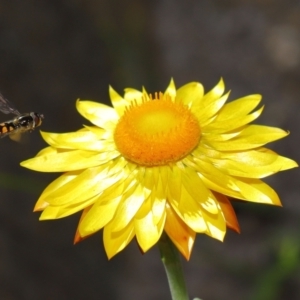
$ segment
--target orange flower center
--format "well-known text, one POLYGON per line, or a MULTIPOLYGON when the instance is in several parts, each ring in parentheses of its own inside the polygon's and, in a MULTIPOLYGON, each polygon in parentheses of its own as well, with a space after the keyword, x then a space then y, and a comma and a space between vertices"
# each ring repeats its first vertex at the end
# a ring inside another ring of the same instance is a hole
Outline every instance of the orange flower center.
POLYGON ((122 155, 127 159, 140 165, 149 166, 155 166, 164 165, 171 162, 175 162, 186 156, 196 147, 199 142, 201 134, 199 123, 197 119, 191 112, 187 106, 179 102, 173 102, 169 95, 160 94, 155 94, 155 100, 150 96, 150 100, 143 99, 142 103, 138 105, 134 102, 129 106, 117 124, 114 134, 115 144, 122 155))

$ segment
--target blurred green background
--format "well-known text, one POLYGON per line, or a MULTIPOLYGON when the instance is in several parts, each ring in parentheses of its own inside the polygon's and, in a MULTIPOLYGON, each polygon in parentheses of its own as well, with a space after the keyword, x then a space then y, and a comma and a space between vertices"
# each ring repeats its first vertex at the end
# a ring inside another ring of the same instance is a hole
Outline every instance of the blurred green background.
MULTIPOLYGON (((108 103, 108 84, 112 85, 120 94, 125 87, 140 88, 143 84, 149 92, 164 91, 172 76, 178 87, 190 81, 201 81, 208 91, 223 77, 228 89, 232 90, 231 99, 254 93, 261 93, 266 108, 258 123, 276 126, 291 131, 290 136, 270 146, 274 150, 299 162, 300 42, 300 0, 215 0, 172 0, 151 1, 135 0, 68 0, 64 1, 52 0, 0 0, 0 90, 21 112, 38 111, 45 115, 42 130, 56 132, 65 132, 79 129, 86 121, 75 111, 76 98, 95 100, 108 103)), ((79 215, 55 221, 38 222, 39 213, 32 213, 33 206, 42 191, 59 174, 43 174, 20 168, 19 162, 35 155, 45 144, 37 131, 24 135, 23 143, 16 143, 7 138, 0 140, 0 299, 25 300, 53 299, 162 300, 170 299, 165 273, 156 246, 143 256, 134 242, 109 262, 103 249, 101 232, 73 247, 72 243, 79 215)), ((204 300, 260 300, 299 299, 300 289, 300 198, 299 170, 295 169, 266 179, 278 192, 283 203, 283 208, 252 204, 235 203, 243 234, 228 232, 224 244, 202 235, 198 235, 191 259, 184 267, 191 298, 197 296, 204 300)), ((1 114, 0 122, 10 119, 7 115, 1 114)))

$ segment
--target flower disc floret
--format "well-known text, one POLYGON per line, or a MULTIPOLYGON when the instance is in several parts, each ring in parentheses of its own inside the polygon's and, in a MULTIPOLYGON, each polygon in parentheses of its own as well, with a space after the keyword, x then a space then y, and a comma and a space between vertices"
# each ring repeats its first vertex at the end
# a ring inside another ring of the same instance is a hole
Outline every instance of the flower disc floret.
POLYGON ((139 105, 134 104, 129 107, 119 121, 114 132, 114 137, 117 148, 124 157, 133 162, 145 166, 156 166, 178 161, 192 151, 198 145, 200 138, 200 128, 198 120, 191 112, 188 107, 180 102, 173 102, 170 96, 160 93, 153 99, 151 98, 144 101, 139 105))

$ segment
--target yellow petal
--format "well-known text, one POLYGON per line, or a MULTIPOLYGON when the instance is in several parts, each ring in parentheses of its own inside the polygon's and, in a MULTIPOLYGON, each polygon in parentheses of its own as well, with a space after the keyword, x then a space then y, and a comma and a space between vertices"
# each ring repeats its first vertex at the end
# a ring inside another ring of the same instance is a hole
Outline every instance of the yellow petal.
MULTIPOLYGON (((297 165, 294 161, 284 157, 277 155, 272 155, 273 161, 270 161, 268 165, 261 160, 255 160, 255 157, 253 157, 253 160, 247 164, 247 163, 242 162, 234 160, 225 159, 211 159, 214 166, 221 170, 225 173, 235 176, 239 177, 256 178, 263 178, 271 175, 283 170, 286 170, 292 168, 297 167, 297 165)), ((265 162, 269 159, 266 157, 265 162)), ((238 152, 236 156, 238 157, 238 152)))
POLYGON ((33 212, 43 211, 43 210, 50 204, 42 199, 39 199, 36 203, 34 207, 33 212))
POLYGON ((144 202, 139 211, 136 215, 134 219, 134 224, 136 236, 138 242, 144 253, 151 248, 151 247, 157 243, 162 233, 164 227, 165 219, 166 214, 164 213, 159 223, 155 224, 151 207, 151 202, 152 201, 148 200, 144 202))
POLYGON ((176 96, 176 89, 175 84, 173 79, 172 78, 164 94, 168 94, 169 95, 173 98, 177 97, 176 96))
POLYGON ((223 241, 224 238, 226 233, 226 221, 224 216, 221 210, 220 209, 219 214, 215 215, 210 214, 210 213, 205 210, 202 211, 203 215, 203 218, 205 222, 207 227, 207 232, 205 233, 212 237, 221 241, 223 241))
POLYGON ((109 259, 110 259, 119 252, 123 250, 130 242, 134 236, 134 227, 132 223, 128 224, 123 230, 116 232, 112 231, 111 225, 109 224, 104 227, 103 236, 104 245, 106 253, 109 259))
POLYGON ((119 117, 123 115, 125 109, 128 104, 128 102, 121 96, 110 86, 109 87, 109 93, 112 104, 119 117))
POLYGON ((111 107, 101 103, 91 101, 87 101, 77 100, 76 105, 76 107, 79 113, 95 125, 104 128, 110 129, 114 124, 116 124, 119 118, 118 114, 117 114, 116 110, 111 107))
POLYGON ((272 188, 260 180, 259 179, 255 179, 239 178, 241 179, 235 182, 236 184, 240 189, 241 194, 249 201, 253 202, 269 204, 281 206, 281 203, 277 194, 272 188))
MULTIPOLYGON (((223 106, 227 100, 229 95, 229 92, 221 97, 216 99, 213 100, 215 101, 209 101, 204 107, 200 108, 196 107, 198 106, 193 106, 192 109, 193 112, 197 117, 200 121, 201 126, 204 127, 215 119, 213 118, 217 113, 223 106)), ((204 100, 205 96, 204 96, 201 104, 205 104, 204 100)))
POLYGON ((230 152, 222 152, 217 158, 223 158, 226 160, 230 160, 245 165, 260 167, 261 166, 266 166, 274 163, 279 157, 279 155, 273 151, 269 149, 265 148, 258 148, 258 149, 246 151, 230 152))
POLYGON ((209 163, 201 160, 196 160, 196 165, 194 166, 198 172, 198 174, 202 181, 204 182, 205 186, 211 190, 233 197, 233 198, 244 199, 244 196, 240 193, 240 189, 236 184, 237 179, 234 178, 222 172, 209 163))
POLYGON ((168 191, 168 196, 167 198, 171 197, 172 198, 178 203, 179 203, 181 195, 182 183, 182 172, 179 168, 175 167, 171 169, 170 176, 168 183, 168 188, 167 193, 168 191))
MULTIPOLYGON (((166 199, 160 199, 156 197, 153 200, 151 196, 152 205, 151 210, 152 208, 153 220, 154 224, 158 224, 161 221, 163 213, 164 213, 166 204, 166 199)), ((155 195, 154 191, 152 194, 153 195, 155 195)))
POLYGON ((48 154, 57 153, 57 149, 52 147, 47 147, 43 149, 37 153, 36 157, 41 156, 48 154))
POLYGON ((75 205, 71 206, 50 206, 50 205, 45 208, 40 217, 40 220, 50 220, 64 218, 74 214, 89 206, 93 204, 97 198, 97 195, 96 197, 88 199, 80 203, 76 203, 75 205))
POLYGON ((216 122, 220 122, 226 120, 234 118, 244 117, 245 116, 255 108, 260 102, 262 97, 258 94, 253 94, 255 95, 251 95, 243 97, 228 103, 222 107, 215 119, 216 122))
POLYGON ((220 151, 232 151, 253 149, 264 145, 267 143, 280 139, 288 135, 289 133, 279 128, 265 126, 253 125, 249 125, 236 137, 229 141, 224 142, 222 141, 206 141, 210 146, 220 151))
POLYGON ((236 118, 226 119, 227 120, 218 121, 214 120, 214 122, 202 127, 203 132, 205 133, 209 133, 218 134, 230 131, 243 126, 251 122, 257 118, 259 117, 263 110, 262 106, 260 109, 249 115, 236 118))
POLYGON ((40 220, 46 220, 63 218, 71 215, 93 204, 96 200, 98 196, 93 197, 95 198, 91 198, 84 201, 80 203, 76 203, 75 205, 70 205, 62 206, 64 205, 58 206, 50 206, 50 205, 45 208, 40 217, 40 220))
POLYGON ((192 250, 196 236, 196 233, 191 229, 181 220, 170 206, 167 206, 167 216, 165 224, 165 230, 168 235, 177 248, 186 259, 189 260, 192 250))
POLYGON ((114 183, 119 181, 123 175, 121 171, 116 174, 107 175, 108 166, 105 167, 100 167, 90 168, 85 170, 71 180, 60 187, 45 197, 45 201, 49 202, 52 205, 65 205, 69 203, 76 204, 100 194, 106 187, 114 183))
POLYGON ((230 196, 234 198, 245 200, 253 202, 263 203, 277 205, 281 205, 280 201, 277 195, 274 190, 260 180, 259 179, 245 178, 234 177, 227 175, 220 171, 212 165, 202 161, 198 161, 197 167, 199 171, 199 175, 208 188, 223 194, 230 196))
POLYGON ((207 141, 209 141, 209 143, 216 142, 222 142, 231 140, 236 137, 241 133, 239 132, 235 132, 224 134, 217 133, 213 132, 208 132, 208 133, 204 131, 202 134, 202 143, 204 143, 207 141))
POLYGON ((203 218, 201 207, 189 194, 184 187, 181 190, 181 195, 179 195, 178 199, 175 199, 170 196, 168 199, 170 204, 180 218, 193 230, 197 232, 201 232, 203 233, 207 231, 207 227, 205 222, 203 218))
POLYGON ((81 236, 86 236, 91 234, 100 229, 104 226, 111 221, 115 214, 118 206, 123 196, 124 192, 128 190, 128 187, 132 181, 132 176, 127 178, 119 181, 105 189, 99 197, 97 201, 82 220, 79 228, 81 236), (100 219, 99 216, 103 216, 100 219))
POLYGON ((68 183, 73 180, 77 177, 82 173, 85 171, 81 170, 78 170, 80 171, 69 172, 65 173, 49 184, 44 190, 40 196, 38 202, 41 200, 42 201, 44 201, 48 196, 52 194, 57 190, 68 183))
MULTIPOLYGON (((78 226, 77 228, 74 239, 74 244, 76 244, 86 238, 87 237, 81 237, 79 231, 78 226)), ((87 213, 91 207, 90 205, 89 207, 85 208, 82 212, 81 217, 79 223, 80 225, 80 223, 87 213)))
POLYGON ((141 104, 143 100, 143 97, 146 97, 147 100, 148 95, 145 93, 132 88, 127 88, 123 91, 125 91, 124 97, 127 103, 130 104, 131 102, 135 102, 137 104, 141 104))
POLYGON ((73 149, 95 151, 106 151, 104 152, 115 150, 115 146, 113 140, 109 139, 110 140, 101 140, 105 132, 102 128, 103 134, 97 136, 94 132, 88 131, 80 131, 69 133, 60 134, 54 133, 41 132, 43 138, 47 143, 53 147, 64 149, 73 149))
POLYGON ((203 85, 197 82, 191 82, 181 87, 177 90, 176 101, 180 101, 189 106, 195 105, 202 100, 204 94, 204 90, 203 85))
POLYGON ((123 194, 123 195, 117 210, 113 221, 112 222, 112 231, 118 231, 122 229, 129 224, 129 223, 133 218, 145 200, 149 195, 151 191, 144 189, 140 184, 136 184, 123 194))
MULTIPOLYGON (((212 104, 222 96, 225 90, 225 87, 223 79, 221 77, 221 79, 215 87, 210 91, 204 95, 199 104, 201 104, 202 108, 206 108, 204 107, 209 106, 212 104)), ((197 104, 198 106, 198 103, 197 104)))
POLYGON ((79 150, 65 151, 61 151, 57 148, 55 153, 53 150, 53 152, 24 161, 21 164, 21 166, 34 170, 44 172, 62 172, 71 171, 94 167, 105 163, 111 160, 116 158, 120 155, 118 151, 113 151, 105 153, 101 153, 92 151, 79 150))
POLYGON ((216 203, 216 200, 213 194, 204 184, 197 173, 193 171, 188 168, 187 167, 185 171, 183 174, 182 179, 182 183, 188 193, 200 204, 202 208, 208 211, 212 214, 217 214, 219 210, 216 203))
POLYGON ((215 197, 216 197, 224 215, 226 221, 226 225, 230 228, 234 230, 239 233, 240 233, 240 229, 238 221, 234 210, 230 202, 226 196, 218 193, 216 192, 214 192, 215 197))
POLYGON ((107 223, 111 221, 114 215, 120 200, 122 196, 118 196, 118 197, 110 199, 109 201, 103 201, 100 196, 95 203, 89 210, 85 216, 80 222, 78 229, 81 237, 88 236, 98 231, 108 224, 107 223))
POLYGON ((267 126, 255 125, 249 125, 243 130, 238 138, 240 142, 240 140, 246 139, 251 143, 265 144, 282 138, 288 135, 289 133, 279 128, 267 126))
POLYGON ((225 235, 226 231, 226 223, 223 215, 219 207, 219 214, 211 214, 204 209, 201 208, 192 197, 188 194, 184 188, 182 188, 180 203, 177 203, 174 199, 168 198, 172 207, 177 214, 193 231, 201 233, 206 233, 212 237, 222 241, 225 235))
POLYGON ((287 170, 293 168, 298 167, 298 165, 295 161, 290 159, 286 157, 280 156, 278 156, 277 161, 276 159, 275 165, 279 167, 280 165, 280 171, 287 170))

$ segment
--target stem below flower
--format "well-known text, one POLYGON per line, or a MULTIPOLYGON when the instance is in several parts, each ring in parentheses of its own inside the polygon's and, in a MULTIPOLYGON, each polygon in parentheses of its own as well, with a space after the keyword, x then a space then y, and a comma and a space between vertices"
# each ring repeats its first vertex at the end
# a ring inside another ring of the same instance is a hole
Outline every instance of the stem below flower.
POLYGON ((166 233, 163 233, 158 243, 159 248, 161 256, 161 259, 164 265, 168 280, 170 290, 172 298, 172 300, 189 300, 186 287, 179 255, 178 251, 166 233))

